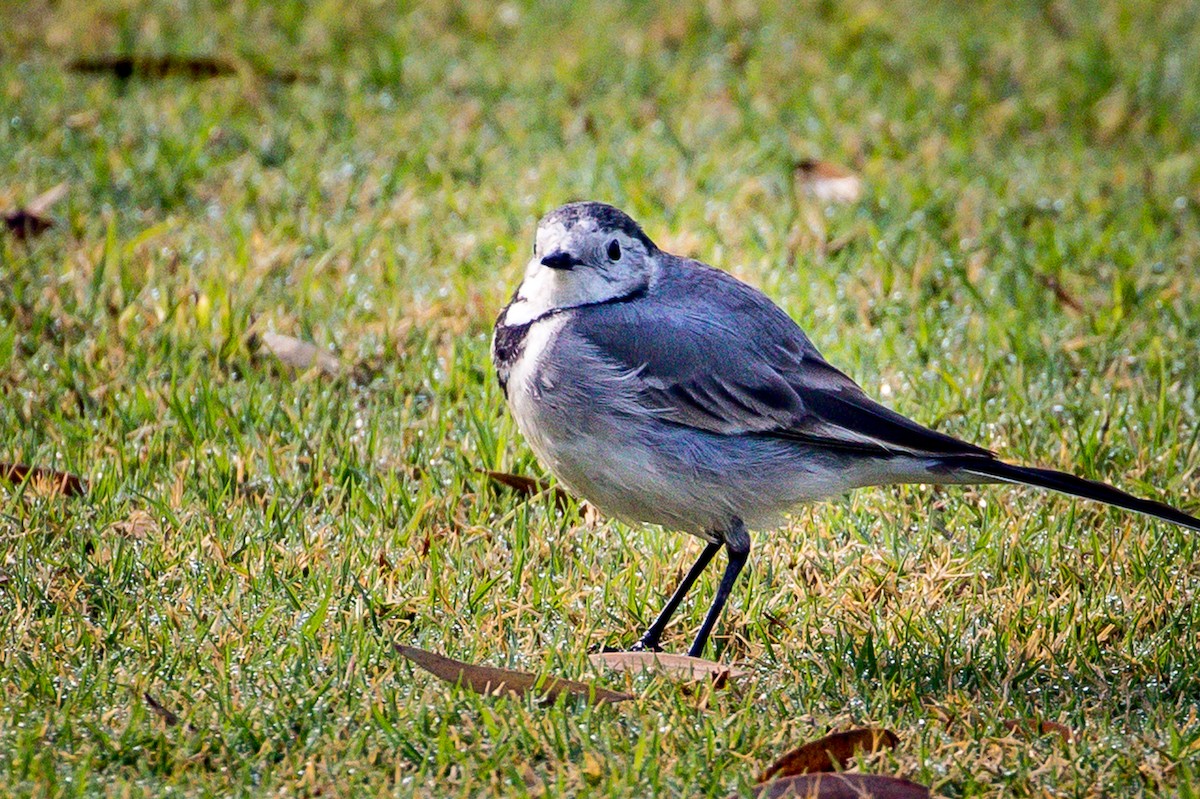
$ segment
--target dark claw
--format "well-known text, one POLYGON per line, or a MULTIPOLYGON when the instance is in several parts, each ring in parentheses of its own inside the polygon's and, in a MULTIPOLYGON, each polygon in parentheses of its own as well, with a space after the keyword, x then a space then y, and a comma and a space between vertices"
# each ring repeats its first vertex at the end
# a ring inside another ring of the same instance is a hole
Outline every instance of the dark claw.
POLYGON ((641 639, 632 646, 630 647, 629 651, 636 652, 650 651, 651 652, 663 652, 662 647, 656 642, 649 642, 644 639, 641 639))

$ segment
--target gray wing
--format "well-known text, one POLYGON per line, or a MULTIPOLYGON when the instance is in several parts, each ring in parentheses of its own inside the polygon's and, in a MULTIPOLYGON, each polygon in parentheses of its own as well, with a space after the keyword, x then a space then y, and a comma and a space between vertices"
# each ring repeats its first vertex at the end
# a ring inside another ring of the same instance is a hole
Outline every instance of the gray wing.
POLYGON ((627 372, 638 387, 644 408, 671 422, 721 434, 761 434, 836 447, 880 453, 993 455, 989 451, 926 428, 872 401, 851 379, 827 363, 793 320, 758 291, 716 269, 674 258, 659 277, 648 298, 579 309, 571 328, 599 354, 627 372))

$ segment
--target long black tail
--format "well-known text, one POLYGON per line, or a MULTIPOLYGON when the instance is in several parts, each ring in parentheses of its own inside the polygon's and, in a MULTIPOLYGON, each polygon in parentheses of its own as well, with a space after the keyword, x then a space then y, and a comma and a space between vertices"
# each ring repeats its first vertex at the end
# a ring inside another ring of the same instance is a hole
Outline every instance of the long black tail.
POLYGON ((1024 484, 1100 502, 1157 518, 1195 530, 1200 531, 1200 519, 1159 502, 1135 497, 1105 483, 1081 478, 1070 474, 1053 470, 1019 466, 986 457, 968 456, 948 456, 940 460, 941 467, 952 473, 964 473, 1003 482, 1024 484))

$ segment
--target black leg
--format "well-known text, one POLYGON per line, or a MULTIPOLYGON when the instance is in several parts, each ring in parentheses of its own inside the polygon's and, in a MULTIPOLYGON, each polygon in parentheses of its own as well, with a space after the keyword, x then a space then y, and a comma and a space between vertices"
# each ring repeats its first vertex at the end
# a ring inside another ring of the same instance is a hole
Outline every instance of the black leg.
POLYGON ((701 657, 712 630, 719 618, 733 586, 747 560, 751 545, 749 535, 740 519, 734 519, 729 531, 724 537, 727 548, 728 563, 711 606, 701 627, 688 653, 691 657, 701 657))
POLYGON ((696 580, 708 565, 719 549, 723 546, 723 542, 707 544, 697 560, 686 575, 658 616, 641 638, 633 647, 633 651, 660 651, 659 642, 671 618, 696 580))

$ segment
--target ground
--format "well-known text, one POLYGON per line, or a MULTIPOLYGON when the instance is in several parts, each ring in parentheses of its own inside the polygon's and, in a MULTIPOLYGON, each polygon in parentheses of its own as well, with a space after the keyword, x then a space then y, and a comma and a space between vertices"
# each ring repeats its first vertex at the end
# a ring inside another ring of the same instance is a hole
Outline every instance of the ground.
MULTIPOLYGON (((538 215, 569 199, 603 199, 627 209, 663 247, 705 260, 759 286, 799 321, 828 358, 893 408, 1019 461, 1069 470, 1198 512, 1200 464, 1200 18, 1193 3, 790 3, 593 5, 186 2, 26 2, 0 9, 0 209, 13 210, 64 180, 69 194, 47 213, 56 226, 28 241, 0 232, 0 460, 68 471, 88 479, 84 495, 66 498, 39 480, 0 488, 0 793, 15 796, 431 795, 721 796, 741 790, 782 750, 831 730, 866 724, 895 730, 901 746, 855 767, 916 780, 947 796, 1189 795, 1200 776, 1200 550, 1195 533, 1102 507, 1022 489, 875 489, 797 512, 787 527, 760 536, 708 655, 751 671, 729 689, 596 672, 587 653, 636 640, 701 544, 669 531, 628 526, 494 486, 478 469, 544 475, 507 414, 488 359, 491 322, 518 281, 538 215), (471 661, 587 679, 640 696, 618 708, 478 697, 415 670, 392 649, 398 641, 471 661), (70 70, 72 59, 115 54, 221 57, 232 75, 159 74, 140 66, 128 79, 70 70), (827 207, 805 193, 795 164, 806 157, 838 164, 863 178, 861 201, 827 207), (261 347, 272 331, 317 343, 345 364, 337 374, 290 368, 261 347), (1008 731, 1008 721, 1063 723, 1076 739, 1008 731)), ((666 635, 668 650, 684 651, 716 584, 714 568, 666 635)))

